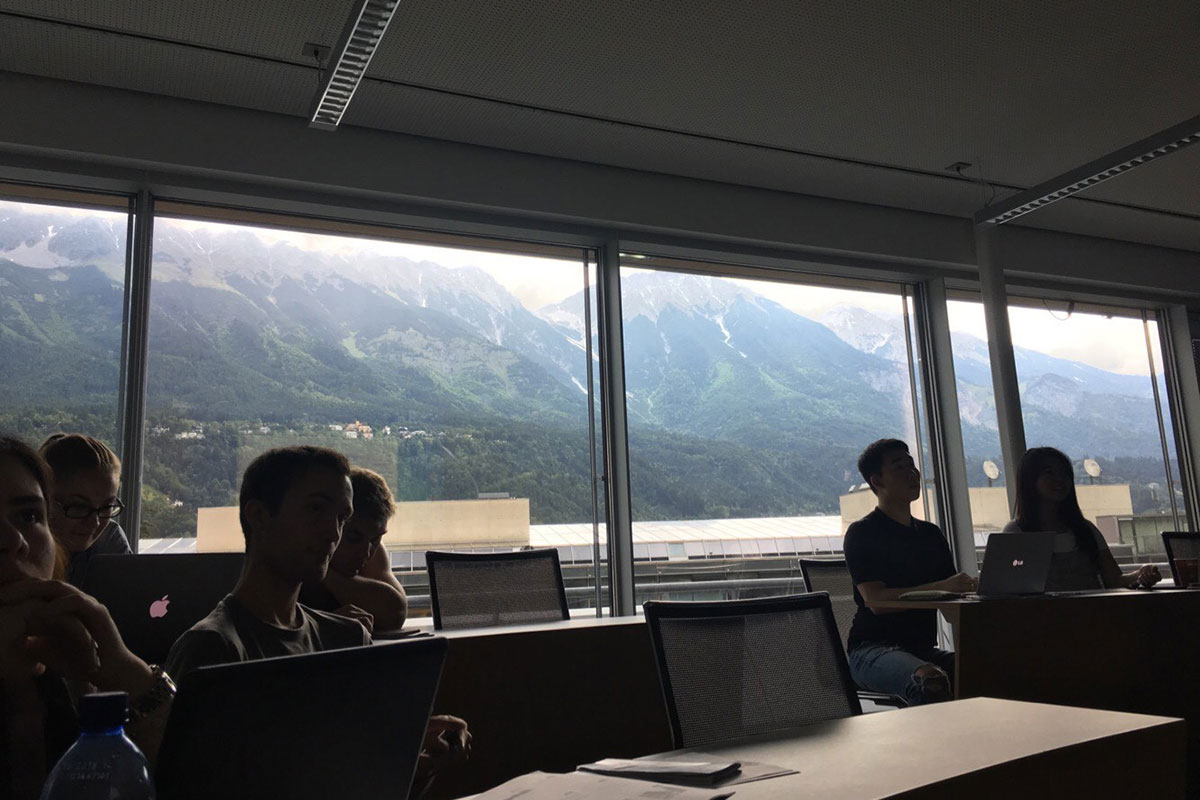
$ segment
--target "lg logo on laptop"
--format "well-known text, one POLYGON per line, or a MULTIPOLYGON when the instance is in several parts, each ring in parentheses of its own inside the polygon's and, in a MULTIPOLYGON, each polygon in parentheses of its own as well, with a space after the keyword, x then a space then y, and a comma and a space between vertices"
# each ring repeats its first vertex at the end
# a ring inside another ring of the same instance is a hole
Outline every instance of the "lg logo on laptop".
POLYGON ((149 616, 152 618, 161 618, 166 616, 168 612, 169 595, 165 595, 160 599, 152 602, 149 607, 149 616))
POLYGON ((1012 563, 1012 567, 1019 567, 1024 565, 1024 560, 1014 559, 1012 563))

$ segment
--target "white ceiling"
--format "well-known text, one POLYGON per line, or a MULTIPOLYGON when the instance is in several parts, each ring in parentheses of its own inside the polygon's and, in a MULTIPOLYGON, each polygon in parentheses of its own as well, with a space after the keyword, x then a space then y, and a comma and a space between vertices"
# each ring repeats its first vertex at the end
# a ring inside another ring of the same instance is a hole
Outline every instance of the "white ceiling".
MULTIPOLYGON (((1007 3, 748 0, 404 0, 343 123, 652 171, 968 216, 994 192, 943 169, 956 160, 973 163, 966 175, 994 182, 998 198, 1042 181, 1200 113, 1200 2, 1165 0, 1149 5, 1071 0, 1015 0, 1007 3)), ((316 67, 301 54, 305 42, 334 44, 352 4, 349 0, 136 0, 82 3, 77 0, 0 0, 0 69, 303 116, 317 87, 316 67)), ((1031 224, 1200 250, 1200 146, 1137 169, 1026 219, 1031 224)))

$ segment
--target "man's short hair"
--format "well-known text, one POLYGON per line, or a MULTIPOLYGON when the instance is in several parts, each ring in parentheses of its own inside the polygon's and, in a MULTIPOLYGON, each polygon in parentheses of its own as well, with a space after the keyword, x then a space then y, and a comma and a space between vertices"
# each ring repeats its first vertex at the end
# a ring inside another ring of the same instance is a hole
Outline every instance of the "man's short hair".
POLYGON ((75 476, 81 473, 96 470, 108 472, 119 477, 121 466, 121 462, 113 451, 101 441, 93 437, 77 433, 57 433, 47 438, 39 448, 40 455, 49 465, 55 476, 60 480, 75 476))
POLYGON ((384 521, 388 520, 396 512, 396 504, 392 493, 383 477, 379 474, 366 468, 354 467, 350 474, 353 491, 353 515, 384 521))
POLYGON ((341 454, 327 448, 307 445, 270 449, 253 460, 243 474, 239 496, 239 519, 245 539, 249 541, 250 533, 245 508, 249 501, 256 500, 264 504, 269 513, 274 515, 279 512, 284 496, 293 485, 307 475, 310 470, 318 468, 326 469, 343 477, 349 477, 351 470, 348 460, 341 454))
POLYGON ((858 460, 857 466, 864 479, 873 492, 876 492, 871 480, 873 476, 881 474, 885 457, 888 452, 895 450, 902 450, 906 453, 910 452, 906 442, 892 438, 885 438, 874 441, 865 448, 858 460))

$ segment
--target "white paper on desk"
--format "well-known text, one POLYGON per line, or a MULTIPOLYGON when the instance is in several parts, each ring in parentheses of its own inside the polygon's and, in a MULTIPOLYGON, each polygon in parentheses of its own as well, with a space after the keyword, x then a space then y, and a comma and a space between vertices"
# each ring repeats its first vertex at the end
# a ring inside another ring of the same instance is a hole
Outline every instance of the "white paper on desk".
POLYGON ((695 758, 666 760, 624 759, 606 758, 591 764, 581 765, 578 770, 621 777, 633 777, 644 780, 655 780, 667 783, 686 783, 690 785, 712 786, 726 781, 739 773, 741 763, 734 761, 702 760, 695 758))
MULTIPOLYGON (((761 780, 795 774, 800 774, 798 770, 765 763, 741 760, 739 773, 729 778, 717 782, 716 787, 726 787, 761 780)), ((640 757, 638 761, 652 762, 658 760, 670 760, 693 759, 709 762, 718 762, 722 759, 718 756, 702 752, 686 751, 640 757)))
POLYGON ((533 772, 516 778, 476 796, 474 800, 722 800, 733 795, 732 791, 710 788, 699 788, 662 784, 641 780, 578 772, 564 774, 533 772))

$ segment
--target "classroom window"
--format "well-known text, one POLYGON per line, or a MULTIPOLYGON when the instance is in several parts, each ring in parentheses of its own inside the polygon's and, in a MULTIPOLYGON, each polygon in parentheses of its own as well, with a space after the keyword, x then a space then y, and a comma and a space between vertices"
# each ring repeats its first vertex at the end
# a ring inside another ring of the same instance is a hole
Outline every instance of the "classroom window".
MULTIPOLYGON (((815 553, 837 558, 846 526, 874 508, 874 499, 857 470, 857 458, 867 443, 886 436, 904 439, 920 460, 912 394, 912 361, 905 334, 906 299, 899 285, 874 288, 807 284, 756 277, 717 276, 667 268, 646 269, 649 259, 626 255, 620 276, 635 556, 642 542, 669 537, 697 547, 706 560, 692 570, 664 572, 659 565, 635 565, 636 602, 652 599, 748 598, 804 591, 797 556, 815 553), (680 581, 704 581, 702 590, 682 586, 680 581)), ((913 512, 924 515, 924 504, 916 503, 913 512)))
POLYGON ((1158 325, 1152 312, 1126 309, 1077 309, 1073 303, 1014 297, 1009 308, 1027 447, 1052 446, 1065 452, 1073 463, 1079 501, 1085 516, 1099 527, 1120 561, 1144 561, 1164 558, 1161 531, 1186 529, 1186 515, 1163 371, 1158 325))
MULTIPOLYGON (((588 417, 593 408, 588 375, 596 369, 584 289, 595 282, 589 251, 472 240, 461 243, 389 230, 289 228, 286 220, 216 221, 182 214, 157 216, 154 229, 141 550, 151 552, 183 539, 197 550, 241 549, 236 507, 239 478, 251 459, 271 448, 304 443, 330 447, 385 477, 401 506, 383 541, 411 595, 413 614, 428 613, 425 549, 494 551, 591 543, 595 534, 588 417)), ((579 548, 563 569, 572 606, 596 608, 596 568, 589 548, 579 548)))

